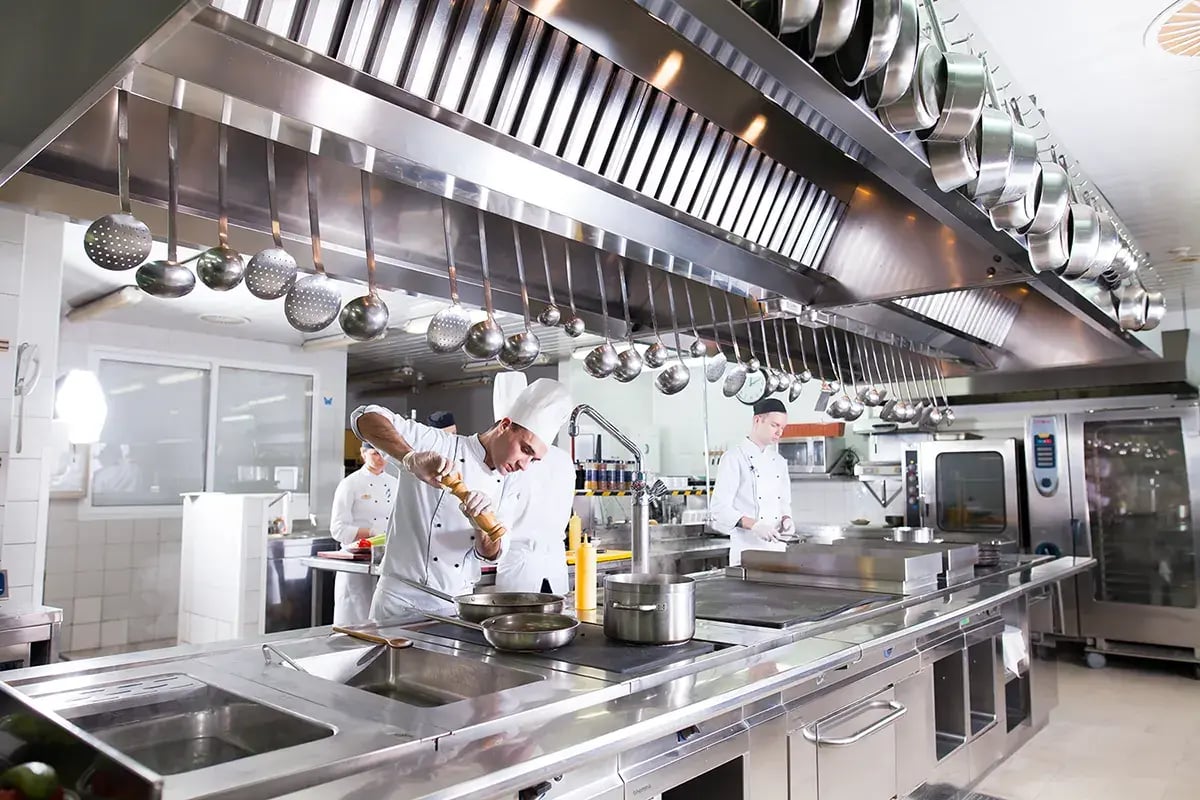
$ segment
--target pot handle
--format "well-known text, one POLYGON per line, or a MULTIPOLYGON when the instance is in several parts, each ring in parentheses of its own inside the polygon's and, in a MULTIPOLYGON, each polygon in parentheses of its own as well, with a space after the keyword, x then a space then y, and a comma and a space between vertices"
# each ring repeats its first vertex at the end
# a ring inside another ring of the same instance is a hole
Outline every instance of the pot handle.
POLYGON ((639 605, 633 605, 625 604, 615 600, 610 600, 608 604, 610 608, 629 611, 650 612, 659 610, 660 606, 655 604, 639 605))

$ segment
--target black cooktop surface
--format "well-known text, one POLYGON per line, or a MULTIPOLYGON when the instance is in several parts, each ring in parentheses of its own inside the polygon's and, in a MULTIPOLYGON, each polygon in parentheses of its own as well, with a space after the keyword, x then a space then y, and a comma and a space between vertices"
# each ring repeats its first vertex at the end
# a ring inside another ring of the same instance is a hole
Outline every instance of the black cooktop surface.
MULTIPOLYGON (((553 650, 520 654, 599 669, 618 674, 626 674, 652 670, 682 660, 713 652, 717 646, 710 642, 694 640, 675 645, 642 645, 622 643, 605 637, 602 626, 589 623, 581 623, 575 638, 569 645, 553 650)), ((481 632, 441 622, 421 627, 421 632, 462 642, 488 646, 481 632)))
POLYGON ((781 628, 823 620, 849 610, 874 603, 894 600, 897 595, 831 588, 770 584, 731 578, 696 581, 696 618, 762 627, 781 628))

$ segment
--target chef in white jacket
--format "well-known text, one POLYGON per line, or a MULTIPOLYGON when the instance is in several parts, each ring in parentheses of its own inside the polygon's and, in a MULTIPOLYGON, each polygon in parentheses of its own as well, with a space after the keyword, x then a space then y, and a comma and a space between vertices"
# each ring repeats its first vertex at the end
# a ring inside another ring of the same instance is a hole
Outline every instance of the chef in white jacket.
POLYGON ((544 489, 530 480, 525 468, 542 458, 573 407, 567 389, 557 381, 540 378, 520 393, 506 416, 484 432, 474 436, 451 435, 375 406, 360 407, 350 416, 353 431, 402 465, 387 547, 371 609, 371 617, 379 622, 406 615, 412 607, 445 612, 452 606, 406 584, 404 579, 428 585, 454 596, 470 592, 480 576, 480 564, 501 561, 508 546, 507 535, 494 539, 478 530, 470 517, 489 510, 507 530, 526 514, 528 504, 540 502, 544 489), (442 487, 439 478, 456 471, 471 492, 462 503, 442 487))
MULTIPOLYGON (((508 547, 498 563, 495 584, 496 591, 568 593, 569 587, 564 539, 566 526, 571 514, 575 487, 575 466, 569 455, 559 447, 550 445, 542 459, 531 464, 525 473, 538 489, 538 502, 527 504, 525 513, 514 519, 508 535, 508 547)), ((514 401, 527 384, 527 375, 519 372, 504 372, 496 375, 493 386, 494 419, 501 420, 507 416, 514 401)))
POLYGON ((783 551, 787 548, 781 536, 793 534, 795 529, 792 519, 790 482, 786 461, 777 451, 776 446, 787 423, 786 408, 779 399, 769 398, 754 404, 750 435, 724 453, 718 465, 711 502, 712 525, 715 530, 730 536, 730 566, 740 565, 743 550, 783 551))
MULTIPOLYGON (((358 540, 386 533, 396 493, 397 477, 386 472, 386 458, 371 445, 363 442, 360 451, 365 465, 344 478, 335 491, 332 508, 331 535, 346 549, 353 547, 358 540)), ((335 579, 334 625, 342 625, 365 621, 369 618, 374 585, 374 581, 369 575, 338 572, 335 579)))

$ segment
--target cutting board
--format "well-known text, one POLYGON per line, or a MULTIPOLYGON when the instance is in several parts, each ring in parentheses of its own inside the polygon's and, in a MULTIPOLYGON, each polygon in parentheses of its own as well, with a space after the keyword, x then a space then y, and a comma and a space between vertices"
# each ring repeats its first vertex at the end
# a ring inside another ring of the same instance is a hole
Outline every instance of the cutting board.
POLYGON ((333 551, 321 551, 316 554, 319 557, 335 560, 358 561, 369 561, 371 557, 369 551, 358 553, 339 550, 333 551))
MULTIPOLYGON (((597 563, 603 563, 624 560, 628 560, 632 558, 632 552, 624 550, 605 550, 597 553, 597 563)), ((566 556, 567 565, 575 565, 576 561, 576 555, 574 551, 567 551, 566 556)))

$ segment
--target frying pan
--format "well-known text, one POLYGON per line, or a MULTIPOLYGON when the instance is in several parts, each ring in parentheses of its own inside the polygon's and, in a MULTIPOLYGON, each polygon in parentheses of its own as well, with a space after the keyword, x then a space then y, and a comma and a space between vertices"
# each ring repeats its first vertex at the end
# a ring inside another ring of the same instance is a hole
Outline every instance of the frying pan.
POLYGON ((547 593, 497 592, 466 594, 455 597, 416 581, 401 577, 400 581, 440 599, 454 604, 456 612, 463 621, 469 623, 481 623, 494 617, 521 614, 559 614, 564 608, 564 598, 560 595, 547 593))
POLYGON ((555 649, 567 645, 575 638, 579 625, 578 619, 559 613, 512 613, 491 617, 479 623, 417 610, 420 614, 434 620, 479 631, 490 646, 498 650, 513 652, 535 652, 555 649))

